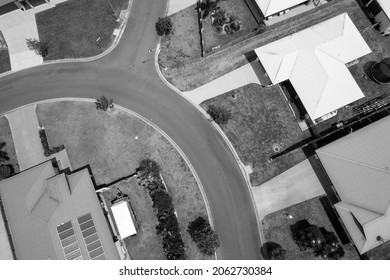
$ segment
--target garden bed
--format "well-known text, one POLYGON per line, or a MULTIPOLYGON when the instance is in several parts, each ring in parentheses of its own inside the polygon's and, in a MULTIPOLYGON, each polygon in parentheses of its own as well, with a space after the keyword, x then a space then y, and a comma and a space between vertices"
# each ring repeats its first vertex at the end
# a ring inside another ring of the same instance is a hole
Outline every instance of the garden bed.
POLYGON ((20 172, 19 171, 19 167, 18 163, 15 149, 13 141, 12 135, 7 118, 3 116, 4 117, 0 117, 0 143, 1 143, 5 142, 6 144, 2 148, 1 150, 6 153, 6 154, 9 159, 10 160, 7 160, 3 158, 3 160, 0 159, 0 165, 3 164, 8 165, 12 165, 12 166, 14 173, 20 172))
MULTIPOLYGON (((291 234, 290 226, 301 220, 307 220, 310 224, 326 228, 324 229, 330 232, 335 232, 329 219, 318 198, 314 198, 304 202, 287 208, 277 212, 268 215, 263 219, 262 224, 265 242, 274 242, 281 245, 281 246, 286 252, 286 260, 308 260, 319 259, 314 255, 312 250, 301 251, 294 241, 291 234), (286 215, 291 215, 291 219, 286 215)), ((350 244, 345 245, 340 245, 343 247, 345 254, 342 259, 349 260, 356 260, 360 259, 356 249, 350 244)))
POLYGON ((36 14, 36 20, 40 40, 46 42, 49 48, 49 54, 43 59, 50 60, 72 58, 90 57, 101 53, 111 45, 114 39, 113 32, 115 28, 119 27, 116 17, 118 17, 121 10, 126 9, 128 4, 128 0, 112 0, 110 1, 115 12, 115 16, 110 14, 112 10, 107 0, 70 0, 59 4, 55 7, 36 14), (99 44, 95 41, 100 37, 99 44))
POLYGON ((139 119, 122 111, 115 109, 109 113, 97 110, 94 103, 86 102, 72 102, 64 101, 60 102, 41 104, 37 106, 37 115, 40 124, 44 126, 49 143, 53 146, 65 145, 71 163, 74 170, 87 164, 91 166, 97 185, 107 184, 116 180, 134 173, 142 159, 149 158, 157 162, 161 168, 161 173, 172 197, 173 203, 178 214, 178 218, 183 239, 186 245, 186 251, 188 259, 209 259, 200 253, 186 231, 189 222, 198 216, 207 216, 206 208, 200 191, 195 179, 186 163, 170 142, 152 127, 139 119))
POLYGON ((3 73, 11 70, 11 66, 10 62, 9 51, 5 40, 1 31, 0 32, 0 73, 3 73))
POLYGON ((253 172, 249 175, 252 185, 257 186, 278 175, 302 161, 306 158, 301 149, 298 149, 282 157, 276 159, 272 162, 268 161, 269 157, 276 153, 273 149, 275 144, 284 149, 304 139, 309 135, 301 131, 297 123, 282 94, 276 86, 265 88, 255 84, 251 84, 206 101, 200 105, 206 110, 211 104, 229 109, 232 117, 227 124, 220 126, 235 148, 244 164, 252 166, 253 172), (235 94, 235 98, 231 97, 235 94))

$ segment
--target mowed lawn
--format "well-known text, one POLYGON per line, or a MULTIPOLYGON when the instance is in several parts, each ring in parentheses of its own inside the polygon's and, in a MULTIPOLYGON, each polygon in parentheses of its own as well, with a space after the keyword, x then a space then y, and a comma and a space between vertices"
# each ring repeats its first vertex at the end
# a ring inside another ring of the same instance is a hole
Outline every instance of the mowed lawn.
MULTIPOLYGON (((2 116, 4 117, 0 117, 0 143, 5 142, 6 144, 2 149, 2 151, 6 152, 8 157, 9 157, 9 160, 3 162, 7 165, 10 164, 13 166, 14 170, 15 173, 19 172, 19 167, 17 159, 16 153, 10 128, 9 123, 6 117, 2 116)), ((1 165, 1 160, 0 163, 1 165)))
POLYGON ((306 158, 301 149, 297 149, 270 162, 268 160, 271 155, 276 154, 273 150, 273 144, 279 145, 282 150, 300 141, 309 136, 308 133, 303 133, 300 129, 282 94, 276 86, 267 88, 255 84, 251 84, 206 101, 200 105, 206 110, 210 104, 224 107, 230 110, 232 117, 226 125, 220 125, 235 148, 244 164, 252 166, 253 171, 250 175, 251 182, 253 186, 258 186, 302 161, 306 158), (237 99, 232 98, 233 93, 237 99))
POLYGON ((115 16, 112 15, 112 10, 107 0, 70 0, 59 4, 54 8, 36 14, 36 19, 40 40, 48 43, 49 47, 49 54, 43 59, 50 60, 69 58, 77 58, 94 56, 102 52, 110 46, 114 37, 111 33, 120 25, 116 20, 121 10, 126 9, 129 0, 110 0, 115 12, 115 16), (99 45, 95 42, 100 36, 99 45))
POLYGON ((167 185, 178 215, 181 230, 187 249, 187 254, 190 259, 204 259, 197 250, 187 234, 186 229, 189 222, 200 215, 207 217, 204 201, 196 181, 189 168, 179 153, 170 142, 152 127, 139 119, 122 111, 117 110, 109 114, 105 112, 96 110, 95 105, 89 102, 73 102, 63 101, 52 103, 40 104, 37 108, 37 114, 40 124, 44 125, 50 145, 55 146, 60 143, 65 145, 72 167, 75 169, 89 164, 98 185, 109 183, 133 173, 142 159, 149 158, 154 160, 161 166, 161 173, 167 185))
MULTIPOLYGON (((318 198, 315 198, 271 214, 265 217, 262 222, 265 242, 271 241, 280 244, 286 251, 286 260, 307 260, 318 259, 314 255, 312 250, 301 251, 294 241, 291 233, 290 226, 296 223, 297 221, 306 219, 310 224, 316 225, 319 227, 324 227, 327 231, 336 233, 318 198), (286 213, 291 214, 294 219, 287 219, 285 215, 286 213)), ((356 250, 350 243, 342 246, 345 252, 343 259, 346 260, 358 260, 359 256, 356 250)))

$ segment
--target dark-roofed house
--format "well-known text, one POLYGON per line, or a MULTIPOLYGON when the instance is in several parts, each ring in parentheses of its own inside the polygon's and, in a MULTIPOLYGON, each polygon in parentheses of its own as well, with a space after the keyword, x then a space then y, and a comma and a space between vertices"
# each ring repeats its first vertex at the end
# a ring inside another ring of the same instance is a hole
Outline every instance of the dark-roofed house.
POLYGON ((317 154, 321 161, 341 200, 334 205, 357 249, 362 254, 390 240, 390 146, 389 142, 390 132, 390 116, 374 123, 317 150, 317 154))
POLYGON ((11 238, 11 242, 16 259, 28 260, 61 259, 119 259, 119 255, 115 245, 113 237, 99 201, 88 169, 84 169, 68 175, 59 172, 53 165, 53 161, 47 161, 20 173, 6 180, 0 182, 0 194, 6 222, 11 238))

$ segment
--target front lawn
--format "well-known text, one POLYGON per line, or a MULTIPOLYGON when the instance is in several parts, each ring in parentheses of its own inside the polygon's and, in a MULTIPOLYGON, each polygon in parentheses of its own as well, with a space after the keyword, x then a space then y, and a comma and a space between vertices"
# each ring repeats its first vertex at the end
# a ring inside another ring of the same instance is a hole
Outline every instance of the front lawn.
POLYGON ((282 150, 302 140, 308 136, 307 133, 303 133, 296 122, 282 94, 276 86, 265 88, 255 84, 251 84, 244 87, 203 102, 201 105, 206 111, 210 104, 226 108, 231 111, 232 117, 226 125, 220 125, 235 148, 244 164, 252 166, 253 171, 250 175, 252 185, 257 186, 265 182, 290 168, 305 159, 304 153, 299 149, 293 151, 271 162, 267 161, 269 157, 274 154, 273 145, 278 144, 282 150), (232 98, 233 93, 237 99, 232 98))
MULTIPOLYGON (((207 258, 201 255, 192 241, 186 231, 188 223, 199 215, 207 216, 205 205, 200 191, 195 179, 186 163, 170 142, 152 127, 139 119, 122 111, 117 110, 109 114, 105 112, 96 110, 95 104, 87 102, 70 102, 65 101, 38 105, 37 114, 40 124, 44 126, 49 142, 53 147, 64 143, 73 169, 89 164, 98 185, 107 184, 116 180, 134 173, 142 159, 149 158, 157 162, 161 168, 161 173, 172 197, 174 206, 177 211, 182 234, 187 248, 186 252, 189 259, 202 259, 207 258)), ((154 252, 144 252, 144 254, 158 254, 154 252)))
MULTIPOLYGON (((36 19, 38 30, 40 40, 48 43, 49 49, 49 54, 43 59, 50 60, 72 58, 90 57, 101 53, 110 46, 114 38, 112 34, 114 30, 119 24, 111 13, 112 10, 107 0, 71 0, 59 4, 55 7, 36 14, 36 19), (99 44, 95 41, 100 37, 99 44)), ((129 0, 110 0, 115 11, 115 16, 118 17, 121 10, 126 9, 129 0)))
POLYGON ((4 117, 0 117, 0 144, 5 142, 6 144, 2 147, 1 151, 5 152, 9 160, 6 160, 3 154, 3 158, 0 158, 0 165, 4 164, 7 165, 12 165, 14 172, 15 173, 19 172, 19 167, 18 163, 15 149, 13 141, 12 135, 7 118, 3 116, 4 117))
MULTIPOLYGON (((314 255, 312 250, 301 251, 294 241, 290 230, 290 226, 301 220, 306 220, 311 224, 316 225, 319 227, 324 227, 327 231, 336 233, 318 198, 315 198, 268 215, 262 220, 265 242, 274 242, 280 244, 286 251, 286 260, 309 260, 318 259, 314 255), (292 215, 292 219, 287 219, 286 214, 292 215)), ((359 256, 355 249, 350 243, 342 246, 346 255, 341 259, 348 260, 358 260, 359 256)))

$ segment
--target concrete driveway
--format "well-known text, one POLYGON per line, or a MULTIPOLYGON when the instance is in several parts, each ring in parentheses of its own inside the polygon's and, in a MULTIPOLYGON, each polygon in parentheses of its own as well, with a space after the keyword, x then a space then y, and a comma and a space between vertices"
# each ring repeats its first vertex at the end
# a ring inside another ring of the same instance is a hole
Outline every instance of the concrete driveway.
POLYGON ((36 52, 28 50, 25 39, 32 38, 39 39, 37 27, 35 18, 35 14, 42 11, 53 7, 57 4, 67 0, 51 0, 51 4, 44 4, 26 11, 16 10, 0 16, 0 28, 7 43, 10 55, 11 69, 12 71, 16 71, 38 65, 43 63, 42 57, 34 53, 36 52))
POLYGON ((260 222, 267 215, 318 196, 325 194, 321 184, 317 177, 308 160, 305 160, 262 185, 258 187, 253 187, 252 190, 260 222))
POLYGON ((197 1, 195 0, 169 0, 168 9, 167 15, 170 15, 180 11, 192 5, 196 4, 197 1))
POLYGON ((261 84, 261 83, 253 68, 252 64, 259 64, 255 61, 245 65, 222 76, 196 89, 191 91, 183 92, 183 95, 190 99, 193 103, 198 104, 202 103, 204 101, 238 88, 252 83, 261 84))

